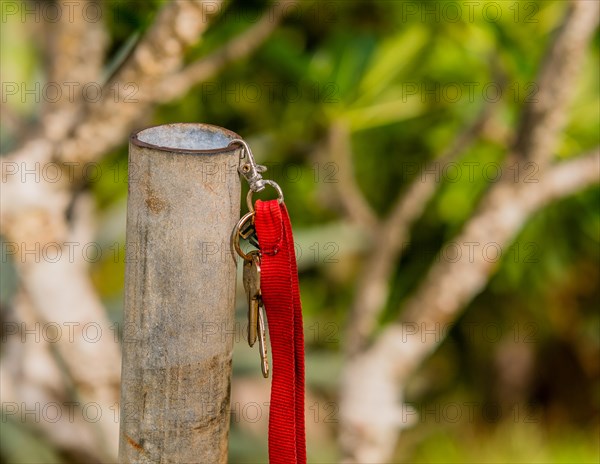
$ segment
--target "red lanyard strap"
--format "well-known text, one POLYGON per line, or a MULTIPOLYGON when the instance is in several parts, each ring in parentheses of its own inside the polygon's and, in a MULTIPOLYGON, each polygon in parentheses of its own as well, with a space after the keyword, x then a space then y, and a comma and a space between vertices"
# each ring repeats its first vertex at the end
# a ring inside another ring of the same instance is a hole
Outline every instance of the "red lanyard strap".
POLYGON ((255 225, 261 251, 261 273, 260 286, 267 317, 273 368, 269 423, 269 464, 306 464, 306 448, 304 406, 305 397, 304 340, 301 306, 293 239, 290 221, 285 204, 276 200, 264 201, 257 200, 255 207, 255 225))

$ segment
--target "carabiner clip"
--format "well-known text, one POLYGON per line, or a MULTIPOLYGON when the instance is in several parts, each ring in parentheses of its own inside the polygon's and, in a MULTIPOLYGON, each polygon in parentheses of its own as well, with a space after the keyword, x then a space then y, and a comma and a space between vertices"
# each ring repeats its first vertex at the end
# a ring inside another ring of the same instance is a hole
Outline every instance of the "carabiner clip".
POLYGON ((237 144, 241 144, 244 150, 242 153, 241 159, 247 158, 246 162, 242 163, 238 168, 238 172, 246 179, 250 187, 250 190, 256 192, 262 191, 265 187, 267 181, 263 180, 261 173, 267 170, 266 166, 256 164, 256 163, 249 145, 243 139, 232 139, 228 145, 237 144))

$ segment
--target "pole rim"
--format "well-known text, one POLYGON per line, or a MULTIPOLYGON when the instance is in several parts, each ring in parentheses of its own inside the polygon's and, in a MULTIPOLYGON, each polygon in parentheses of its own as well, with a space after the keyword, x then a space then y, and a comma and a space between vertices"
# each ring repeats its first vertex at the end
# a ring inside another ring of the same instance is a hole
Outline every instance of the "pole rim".
POLYGON ((225 144, 223 147, 215 148, 198 149, 174 147, 170 147, 151 143, 140 140, 139 136, 142 132, 154 129, 163 128, 181 129, 182 128, 192 128, 206 132, 219 133, 228 139, 232 140, 241 138, 237 133, 216 125, 201 123, 174 123, 170 124, 164 124, 148 126, 136 130, 131 133, 129 139, 130 143, 136 146, 165 152, 181 154, 195 154, 204 155, 233 153, 240 150, 242 147, 234 145, 229 145, 225 144))

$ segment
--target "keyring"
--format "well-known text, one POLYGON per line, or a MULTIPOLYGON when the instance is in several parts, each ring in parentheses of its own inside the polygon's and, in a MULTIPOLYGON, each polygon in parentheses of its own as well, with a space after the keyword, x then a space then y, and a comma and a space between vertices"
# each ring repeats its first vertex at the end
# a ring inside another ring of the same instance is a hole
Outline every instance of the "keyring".
MULTIPOLYGON (((275 182, 271 180, 264 180, 264 183, 270 185, 277 191, 278 195, 278 203, 281 204, 283 203, 284 199, 283 193, 279 185, 275 182)), ((251 188, 248 192, 246 199, 249 212, 254 212, 254 208, 252 203, 252 199, 254 192, 251 188)))
POLYGON ((254 219, 255 212, 252 210, 244 215, 238 222, 234 228, 231 237, 231 241, 235 250, 238 254, 242 258, 247 261, 252 259, 249 252, 248 254, 243 251, 240 246, 240 241, 241 229, 246 223, 249 219, 254 219))

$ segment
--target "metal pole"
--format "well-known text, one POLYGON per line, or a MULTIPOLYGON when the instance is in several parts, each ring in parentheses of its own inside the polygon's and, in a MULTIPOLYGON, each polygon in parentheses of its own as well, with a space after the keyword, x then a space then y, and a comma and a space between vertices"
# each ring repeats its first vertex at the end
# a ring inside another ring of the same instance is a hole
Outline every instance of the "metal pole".
POLYGON ((237 170, 241 149, 238 145, 226 146, 239 135, 219 127, 201 124, 172 124, 148 128, 131 135, 129 150, 129 193, 127 207, 126 262, 119 456, 119 463, 226 463, 233 336, 236 264, 228 240, 240 213, 240 183, 237 170))

